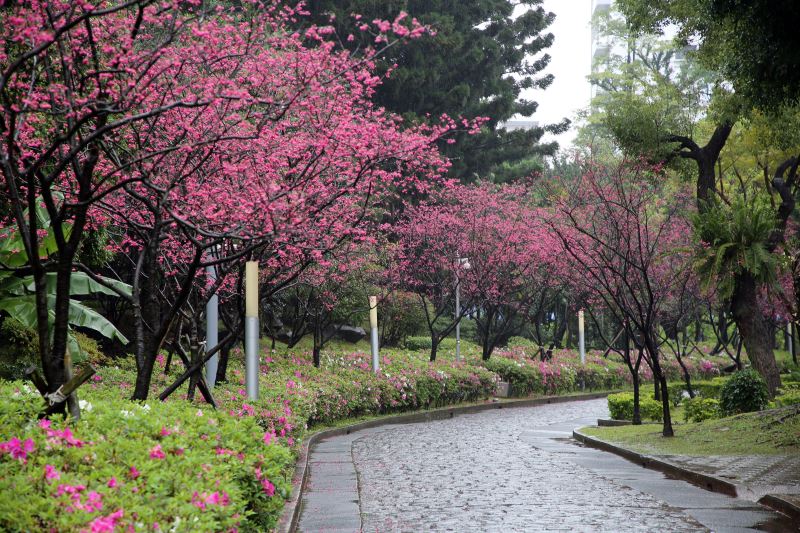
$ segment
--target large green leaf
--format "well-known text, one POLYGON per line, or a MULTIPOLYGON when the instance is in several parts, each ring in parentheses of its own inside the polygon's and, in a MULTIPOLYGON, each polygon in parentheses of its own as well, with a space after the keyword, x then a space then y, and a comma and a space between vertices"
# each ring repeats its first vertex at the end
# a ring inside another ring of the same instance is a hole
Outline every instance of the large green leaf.
MULTIPOLYGON (((75 300, 69 300, 69 325, 83 327, 91 329, 110 339, 117 339, 124 344, 128 344, 128 339, 107 319, 92 309, 75 300)), ((36 309, 34 295, 0 298, 0 311, 5 311, 13 318, 27 327, 35 329, 37 326, 36 309)), ((53 310, 55 302, 55 296, 48 297, 50 321, 54 321, 53 310)))
POLYGON ((0 298, 0 311, 5 311, 13 318, 27 327, 35 329, 37 325, 36 309, 35 300, 33 295, 27 295, 23 296, 16 296, 0 298))
MULTIPOLYGON (((119 294, 107 286, 96 281, 83 272, 73 272, 70 277, 70 296, 80 296, 100 293, 115 296, 119 296, 119 294)), ((100 276, 106 284, 115 287, 126 296, 130 296, 132 292, 131 286, 123 282, 100 276)), ((57 273, 47 273, 47 289, 49 294, 55 293, 57 273)), ((27 278, 29 282, 26 288, 30 291, 35 291, 33 281, 29 278, 27 278)))
POLYGON ((69 323, 74 326, 85 327, 95 331, 110 339, 116 339, 125 344, 129 342, 127 338, 107 319, 92 309, 75 300, 70 300, 69 305, 69 323))
POLYGON ((4 295, 17 296, 21 296, 27 294, 26 290, 26 286, 30 281, 29 277, 22 278, 14 276, 13 273, 5 272, 0 273, 0 298, 4 298, 4 295), (2 275, 4 274, 10 274, 8 275, 2 275))

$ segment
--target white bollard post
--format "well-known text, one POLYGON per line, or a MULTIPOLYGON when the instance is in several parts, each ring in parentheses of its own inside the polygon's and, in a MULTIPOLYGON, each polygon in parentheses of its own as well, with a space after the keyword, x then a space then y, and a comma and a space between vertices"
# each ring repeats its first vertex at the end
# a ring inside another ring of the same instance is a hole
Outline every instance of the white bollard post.
MULTIPOLYGON (((212 350, 218 343, 218 297, 215 292, 209 299, 206 305, 206 350, 212 350)), ((206 367, 206 381, 210 389, 214 387, 218 368, 219 359, 218 353, 207 360, 206 367)), ((206 269, 207 274, 212 283, 216 280, 216 268, 209 265, 206 269)))
POLYGON ((258 261, 247 261, 245 271, 245 358, 246 370, 245 374, 247 395, 250 400, 258 400, 259 344, 258 294, 258 261))
POLYGON ((370 318, 371 338, 372 366, 373 372, 377 373, 379 369, 379 349, 378 330, 377 307, 377 296, 369 296, 369 303, 370 310, 369 314, 370 318))

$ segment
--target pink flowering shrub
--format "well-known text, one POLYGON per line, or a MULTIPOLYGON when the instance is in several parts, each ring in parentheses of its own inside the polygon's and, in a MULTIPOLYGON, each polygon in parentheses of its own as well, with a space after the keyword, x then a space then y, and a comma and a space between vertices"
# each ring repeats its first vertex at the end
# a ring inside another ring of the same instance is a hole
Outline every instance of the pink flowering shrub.
MULTIPOLYGON (((551 361, 541 362, 537 346, 518 343, 505 349, 498 350, 489 361, 481 362, 486 368, 495 372, 504 380, 511 383, 512 395, 523 396, 531 394, 561 394, 580 390, 583 383, 586 390, 610 390, 622 388, 630 385, 632 381, 630 372, 618 355, 612 352, 605 358, 601 352, 587 351, 585 364, 581 364, 578 354, 573 350, 555 350, 551 361)), ((684 361, 691 375, 696 379, 719 375, 719 369, 722 362, 713 362, 708 359, 699 360, 689 358, 684 361)), ((662 368, 670 381, 680 382, 683 378, 682 369, 675 358, 665 353, 662 362, 662 368)), ((652 381, 652 371, 643 362, 639 371, 642 382, 652 381)))
POLYGON ((143 530, 216 531, 273 529, 290 489, 289 477, 293 463, 290 451, 260 425, 255 417, 230 415, 226 411, 194 406, 183 401, 136 403, 121 398, 117 387, 105 380, 106 385, 83 390, 81 398, 92 403, 92 411, 85 410, 80 422, 68 426, 60 419, 35 421, 41 398, 20 382, 0 382, 0 496, 0 531, 73 531, 104 532, 139 529, 144 524, 143 530))

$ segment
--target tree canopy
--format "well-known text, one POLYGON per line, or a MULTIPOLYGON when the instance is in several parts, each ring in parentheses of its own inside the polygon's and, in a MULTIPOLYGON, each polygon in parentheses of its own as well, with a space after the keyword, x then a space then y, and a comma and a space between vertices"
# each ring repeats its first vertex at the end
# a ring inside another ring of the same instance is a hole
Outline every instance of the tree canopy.
POLYGON ((513 116, 532 117, 538 103, 520 98, 521 91, 532 87, 545 89, 552 83, 553 75, 544 73, 551 57, 543 51, 553 44, 554 35, 545 31, 556 17, 542 8, 542 0, 425 0, 389 0, 382 2, 367 0, 311 0, 308 5, 312 21, 321 25, 333 23, 342 45, 354 51, 373 45, 371 34, 359 30, 361 25, 374 19, 390 19, 403 10, 435 31, 435 35, 416 40, 407 46, 386 51, 379 67, 379 72, 391 71, 388 79, 376 90, 374 101, 413 123, 445 113, 454 117, 490 117, 479 135, 457 134, 457 142, 440 146, 453 163, 449 174, 466 182, 501 171, 504 181, 530 173, 532 155, 555 153, 556 143, 540 144, 544 131, 559 132, 566 130, 568 122, 522 130, 508 131, 497 127, 513 116), (522 161, 527 164, 513 165, 522 161))
POLYGON ((636 29, 659 32, 672 23, 679 27, 679 37, 685 42, 693 41, 699 44, 700 57, 706 65, 722 73, 732 84, 735 91, 748 99, 757 106, 771 109, 786 104, 796 104, 800 95, 800 56, 796 53, 800 46, 800 35, 796 32, 800 18, 800 7, 795 0, 752 0, 745 2, 737 0, 664 0, 656 2, 648 0, 618 0, 619 7, 636 29))

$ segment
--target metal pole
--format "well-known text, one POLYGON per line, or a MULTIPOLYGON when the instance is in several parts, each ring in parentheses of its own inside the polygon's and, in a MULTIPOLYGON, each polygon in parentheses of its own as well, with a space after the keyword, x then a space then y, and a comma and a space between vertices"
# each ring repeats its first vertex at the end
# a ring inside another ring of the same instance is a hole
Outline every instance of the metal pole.
POLYGON ((786 326, 787 334, 787 350, 790 356, 792 355, 793 351, 792 321, 788 321, 786 326))
MULTIPOLYGON (((218 297, 215 292, 209 299, 206 305, 206 350, 212 350, 218 343, 218 297)), ((214 355, 206 362, 206 381, 210 389, 214 387, 217 373, 219 359, 218 355, 214 355)), ((207 275, 212 284, 216 281, 216 268, 213 266, 206 266, 207 275)))
MULTIPOLYGON (((584 322, 584 310, 579 310, 578 315, 578 326, 579 346, 579 350, 582 367, 585 365, 585 345, 584 322)), ((585 384, 582 379, 581 387, 583 391, 585 384)))
POLYGON ((456 278, 455 293, 455 319, 458 320, 455 330, 456 342, 456 346, 455 359, 457 362, 460 361, 460 322, 459 318, 460 312, 460 285, 458 277, 456 278))
POLYGON ((369 296, 370 317, 371 339, 372 365, 373 372, 377 373, 379 370, 379 350, 378 329, 377 306, 377 296, 369 296))
POLYGON ((249 400, 258 400, 259 341, 258 296, 258 261, 247 261, 245 272, 245 336, 246 390, 249 400))

